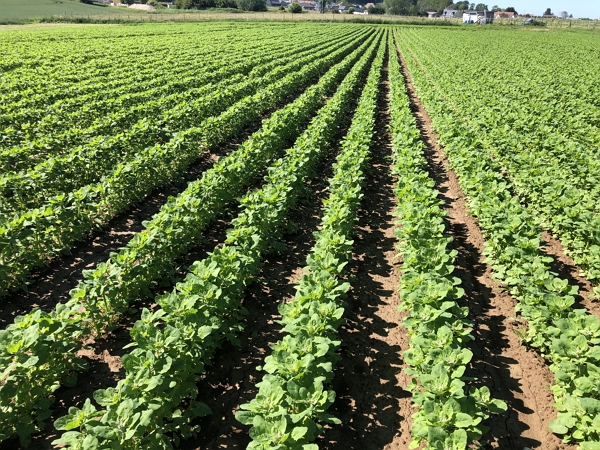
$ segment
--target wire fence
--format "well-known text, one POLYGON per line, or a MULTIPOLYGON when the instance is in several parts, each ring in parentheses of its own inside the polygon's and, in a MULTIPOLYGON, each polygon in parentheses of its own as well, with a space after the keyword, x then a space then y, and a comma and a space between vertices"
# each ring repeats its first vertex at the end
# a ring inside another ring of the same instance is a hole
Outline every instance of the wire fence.
MULTIPOLYGON (((299 21, 309 21, 383 23, 399 23, 433 25, 462 25, 462 18, 423 17, 384 15, 371 15, 328 13, 323 14, 315 13, 307 13, 297 14, 286 12, 270 12, 224 13, 184 13, 180 12, 158 13, 154 12, 125 14, 77 14, 66 12, 62 14, 52 16, 51 20, 106 22, 140 21, 145 22, 192 21, 236 20, 241 21, 282 21, 286 22, 299 21)), ((583 19, 564 19, 560 18, 546 19, 537 18, 535 23, 550 27, 592 29, 600 28, 599 20, 583 19)), ((491 24, 499 26, 514 26, 523 25, 525 18, 499 18, 493 20, 491 24)))

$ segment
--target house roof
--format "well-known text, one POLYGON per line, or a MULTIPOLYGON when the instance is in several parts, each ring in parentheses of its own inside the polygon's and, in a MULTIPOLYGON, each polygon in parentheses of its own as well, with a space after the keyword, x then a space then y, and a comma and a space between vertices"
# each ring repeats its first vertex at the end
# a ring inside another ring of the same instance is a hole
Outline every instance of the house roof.
POLYGON ((494 12, 494 17, 497 18, 499 17, 504 18, 514 18, 516 14, 515 12, 505 12, 499 11, 495 13, 494 12))

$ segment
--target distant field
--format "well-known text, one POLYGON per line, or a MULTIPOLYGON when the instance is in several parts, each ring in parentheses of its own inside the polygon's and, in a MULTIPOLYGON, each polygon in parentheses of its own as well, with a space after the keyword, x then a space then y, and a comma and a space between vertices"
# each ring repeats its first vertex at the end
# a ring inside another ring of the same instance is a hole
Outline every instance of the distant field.
POLYGON ((31 19, 39 18, 62 14, 103 14, 136 13, 128 9, 115 7, 90 5, 82 3, 77 0, 2 0, 2 6, 0 9, 0 23, 23 21, 31 19))

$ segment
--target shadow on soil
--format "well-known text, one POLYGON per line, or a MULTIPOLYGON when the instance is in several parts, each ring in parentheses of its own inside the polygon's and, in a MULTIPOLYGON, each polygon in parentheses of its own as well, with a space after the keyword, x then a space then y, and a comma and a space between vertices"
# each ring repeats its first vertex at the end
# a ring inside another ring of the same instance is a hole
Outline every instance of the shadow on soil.
MULTIPOLYGON (((470 242, 471 237, 466 224, 446 218, 447 233, 453 237, 451 248, 457 250, 454 275, 461 279, 461 285, 465 291, 464 302, 469 308, 469 319, 475 324, 472 333, 474 339, 469 346, 474 355, 465 375, 478 378, 477 382, 471 384, 475 387, 488 386, 494 398, 505 401, 508 407, 507 412, 500 416, 493 416, 484 423, 491 429, 484 436, 484 441, 494 442, 495 448, 510 449, 536 448, 542 443, 536 440, 522 437, 523 432, 530 427, 519 419, 517 411, 526 414, 535 413, 513 394, 522 392, 520 381, 511 376, 510 368, 519 362, 507 355, 508 341, 505 336, 513 330, 506 330, 505 324, 506 316, 490 313, 490 301, 495 295, 490 288, 477 281, 486 271, 486 265, 480 262, 484 259, 477 247, 470 242)), ((450 181, 446 169, 437 156, 436 139, 431 127, 431 122, 416 96, 409 79, 402 57, 401 64, 404 77, 407 82, 407 90, 411 103, 411 108, 421 134, 425 149, 425 156, 429 165, 429 175, 435 182, 435 186, 446 210, 455 208, 456 199, 448 194, 450 181)))
POLYGON ((389 122, 387 100, 388 92, 387 69, 384 69, 371 161, 366 176, 363 199, 354 240, 353 258, 348 267, 349 277, 352 287, 347 299, 348 306, 345 313, 346 324, 340 328, 341 352, 342 360, 336 365, 333 386, 338 397, 329 412, 340 419, 342 423, 331 427, 318 442, 320 448, 330 450, 347 450, 352 449, 379 450, 391 443, 400 430, 400 424, 405 418, 401 416, 398 401, 411 395, 398 384, 397 377, 401 364, 401 347, 384 341, 390 329, 398 326, 399 314, 384 318, 376 313, 385 303, 382 299, 392 297, 397 289, 395 278, 389 276, 395 270, 388 258, 394 251, 396 240, 394 235, 385 231, 393 227, 395 203, 389 157, 392 139, 386 127, 389 122), (389 280, 387 284, 374 280, 375 275, 380 279, 389 280))

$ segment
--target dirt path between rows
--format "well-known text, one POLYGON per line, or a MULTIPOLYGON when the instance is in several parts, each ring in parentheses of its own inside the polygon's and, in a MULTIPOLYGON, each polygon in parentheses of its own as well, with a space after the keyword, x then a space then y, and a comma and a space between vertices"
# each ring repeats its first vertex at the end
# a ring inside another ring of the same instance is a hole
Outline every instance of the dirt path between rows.
MULTIPOLYGON (((175 179, 168 184, 157 188, 142 199, 132 204, 129 209, 119 214, 110 220, 99 229, 92 232, 83 240, 75 244, 73 248, 50 260, 47 265, 33 270, 26 285, 16 288, 0 301, 4 303, 0 311, 0 329, 4 329, 13 322, 16 316, 26 314, 36 307, 47 312, 53 311, 58 303, 64 303, 70 299, 69 292, 77 286, 83 279, 82 271, 92 269, 99 263, 107 260, 111 252, 117 252, 129 242, 135 234, 144 229, 143 222, 151 219, 167 201, 170 196, 177 196, 187 189, 189 183, 200 179, 205 171, 211 168, 218 159, 226 156, 232 152, 262 126, 262 122, 274 112, 297 98, 313 83, 317 81, 317 76, 303 85, 295 92, 264 113, 261 117, 241 129, 237 136, 202 155, 175 179)), ((254 185, 262 183, 262 176, 258 176, 254 185)))
POLYGON ((403 389, 411 380, 403 371, 402 352, 409 347, 405 329, 400 326, 402 316, 397 310, 400 301, 398 293, 399 277, 395 246, 397 241, 394 231, 396 200, 390 160, 391 152, 391 135, 387 128, 389 121, 389 90, 387 70, 385 66, 382 79, 375 135, 369 170, 366 174, 366 183, 354 240, 353 259, 348 267, 352 286, 347 299, 348 306, 345 313, 346 324, 340 328, 341 352, 342 360, 336 365, 333 387, 336 393, 336 401, 329 411, 343 422, 329 429, 317 443, 322 450, 357 450, 406 449, 410 443, 410 416, 413 412, 410 393, 403 389))
MULTIPOLYGON (((349 277, 353 286, 347 301, 349 305, 346 311, 347 324, 340 329, 342 359, 335 368, 333 387, 338 397, 329 411, 342 420, 342 424, 330 427, 318 442, 321 449, 405 449, 410 441, 407 418, 411 412, 409 395, 401 388, 406 382, 401 371, 400 352, 406 348, 405 334, 398 324, 401 315, 396 312, 398 297, 396 293, 398 282, 394 259, 393 211, 395 207, 389 163, 390 137, 385 128, 387 124, 385 98, 382 99, 371 168, 368 174, 354 248, 354 260, 349 266, 349 277)), ((312 187, 317 196, 292 213, 292 219, 299 223, 299 232, 287 242, 289 251, 283 255, 269 257, 257 282, 249 289, 243 304, 250 312, 244 332, 240 335, 241 347, 226 344, 214 360, 214 364, 200 384, 200 397, 215 411, 212 416, 200 420, 201 430, 196 438, 182 442, 182 449, 245 449, 249 441, 248 428, 235 421, 234 414, 238 407, 255 397, 257 390, 255 385, 264 375, 256 370, 270 352, 268 345, 280 339, 277 308, 278 302, 293 299, 294 284, 298 281, 307 256, 314 243, 313 233, 320 221, 321 201, 327 194, 326 185, 331 169, 331 159, 319 173, 321 180, 312 187)))
POLYGON ((426 157, 429 163, 430 174, 435 181, 448 216, 447 221, 449 234, 455 238, 452 247, 458 251, 455 274, 462 280, 466 303, 470 309, 470 318, 475 324, 473 332, 475 339, 470 348, 475 355, 466 375, 478 377, 481 384, 489 387, 494 397, 504 400, 508 405, 508 411, 501 418, 493 417, 486 421, 491 430, 484 438, 490 448, 522 450, 527 447, 547 450, 572 449, 577 447, 565 444, 548 429, 548 423, 556 418, 556 412, 553 406, 554 400, 549 388, 553 381, 553 376, 543 359, 536 353, 521 345, 518 336, 513 332, 519 325, 515 320, 514 301, 492 277, 491 269, 484 261, 483 250, 485 241, 475 219, 468 214, 467 200, 433 130, 431 120, 417 96, 401 56, 402 68, 413 110, 426 145, 426 157))
POLYGON ((570 286, 579 286, 579 291, 576 300, 576 307, 584 307, 592 314, 600 319, 600 303, 594 299, 594 285, 583 275, 583 271, 565 251, 564 247, 560 241, 548 232, 544 230, 542 237, 544 244, 543 251, 545 255, 552 257, 554 261, 551 265, 551 270, 556 273, 560 278, 568 280, 570 286))
POLYGON ((201 427, 196 437, 183 441, 180 448, 184 450, 198 449, 245 448, 250 441, 248 427, 238 423, 234 416, 240 405, 251 401, 259 390, 255 387, 265 374, 256 367, 264 364, 264 358, 271 353, 270 345, 281 338, 281 325, 275 322, 281 318, 278 312, 278 305, 283 302, 291 301, 295 294, 294 286, 299 281, 306 258, 315 242, 313 231, 317 229, 320 222, 322 202, 328 195, 327 180, 331 174, 331 165, 335 157, 334 151, 317 169, 319 176, 307 185, 312 195, 300 203, 289 215, 290 223, 297 224, 297 231, 286 236, 285 243, 287 249, 284 253, 268 255, 258 277, 246 291, 242 305, 250 312, 245 321, 245 329, 238 335, 239 347, 228 342, 216 353, 207 372, 198 384, 199 392, 198 399, 208 404, 213 411, 212 415, 195 421, 201 427))

